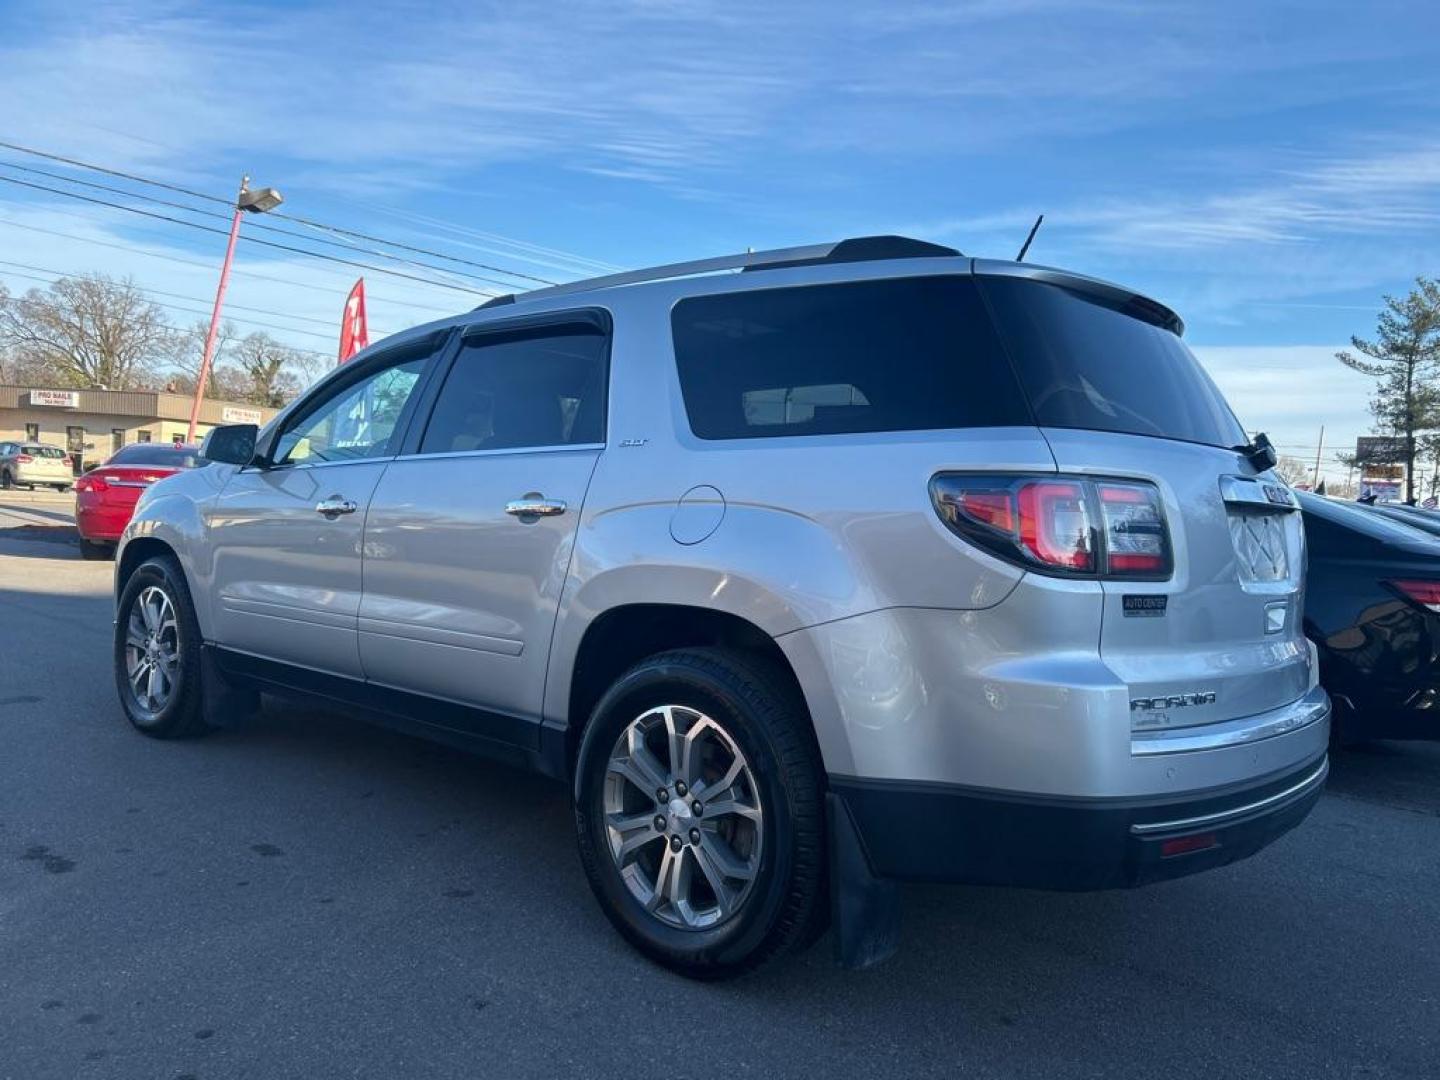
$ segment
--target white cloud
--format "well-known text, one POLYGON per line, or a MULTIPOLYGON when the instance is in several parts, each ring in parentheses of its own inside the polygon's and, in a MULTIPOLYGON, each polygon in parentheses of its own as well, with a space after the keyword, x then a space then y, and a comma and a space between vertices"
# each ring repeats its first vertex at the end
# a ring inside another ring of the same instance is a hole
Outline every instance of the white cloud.
POLYGON ((1333 456, 1339 451, 1354 451, 1355 437, 1373 429, 1368 403, 1375 382, 1336 361, 1335 354, 1342 346, 1196 346, 1196 353, 1248 431, 1264 430, 1282 453, 1313 463, 1319 445, 1321 423, 1325 425, 1325 447, 1321 463, 1321 474, 1343 480, 1346 471, 1333 456))

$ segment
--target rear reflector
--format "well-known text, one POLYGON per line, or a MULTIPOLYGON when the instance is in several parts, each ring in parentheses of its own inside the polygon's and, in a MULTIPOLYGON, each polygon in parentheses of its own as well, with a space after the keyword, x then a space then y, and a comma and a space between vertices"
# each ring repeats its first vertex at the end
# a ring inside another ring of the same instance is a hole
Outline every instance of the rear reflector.
POLYGON ((1440 613, 1440 581, 1418 580, 1393 580, 1388 583, 1411 600, 1425 607, 1432 612, 1440 613))
POLYGON ((1214 833, 1206 833, 1169 839, 1161 842, 1161 857, 1168 857, 1176 856, 1219 847, 1220 843, 1218 835, 1214 833))
POLYGON ((995 554, 1031 568, 1069 576, 1160 580, 1170 576, 1171 547, 1158 489, 1149 483, 1062 476, 973 475, 939 474, 931 480, 931 498, 939 516, 951 530, 995 554))

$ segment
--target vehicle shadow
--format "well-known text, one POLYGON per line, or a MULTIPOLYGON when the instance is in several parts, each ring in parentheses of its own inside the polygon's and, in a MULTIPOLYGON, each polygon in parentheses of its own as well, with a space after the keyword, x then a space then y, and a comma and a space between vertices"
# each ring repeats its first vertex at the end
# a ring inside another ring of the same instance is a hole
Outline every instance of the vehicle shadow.
MULTIPOLYGON (((1385 979, 1410 979, 1430 962, 1425 955, 1396 960, 1393 927, 1370 929, 1375 964, 1353 959, 1348 929, 1376 902, 1371 888, 1329 858, 1339 804, 1256 858, 1222 870, 1133 891, 1081 894, 938 886, 906 887, 902 948, 889 962, 866 972, 843 972, 831 961, 831 939, 749 978, 721 984, 692 983, 651 966, 617 937, 593 901, 578 863, 567 791, 558 783, 336 715, 269 700, 265 711, 243 727, 205 741, 205 758, 261 758, 291 775, 314 776, 316 798, 340 773, 351 800, 383 796, 386 810, 361 820, 352 810, 342 833, 328 833, 356 859, 400 848, 406 860, 458 885, 446 897, 478 891, 487 923, 512 931, 487 937, 476 962, 506 983, 563 979, 568 997, 600 1003, 563 1020, 602 1047, 614 1038, 609 1000, 617 985, 648 986, 674 1009, 722 1010, 726 1024, 687 1035, 693 1051, 755 1066, 790 1055, 795 1038, 814 1048, 815 1075, 841 1074, 857 1060, 891 1063, 897 1075, 950 1075, 967 1061, 1003 1062, 1006 1077, 1077 1075, 1080 1031, 1086 1062, 1144 1060, 1149 1075, 1212 1076, 1213 1032, 1225 1029, 1246 1061, 1282 1054, 1309 1076, 1347 1075, 1366 1061, 1419 1062, 1424 1054, 1417 1004, 1385 999, 1385 979), (1378 1007, 1357 1018, 1351 995, 1372 995, 1378 1007), (1324 972, 1344 965, 1347 979, 1326 981, 1324 972)), ((1339 793, 1389 791, 1383 767, 1396 761, 1433 784, 1440 760, 1426 751, 1406 767, 1408 748, 1341 760, 1339 793)), ((601 1053, 593 1075, 611 1075, 601 1053)))
POLYGON ((81 560, 78 534, 73 525, 27 525, 0 528, 0 554, 48 560, 81 560))

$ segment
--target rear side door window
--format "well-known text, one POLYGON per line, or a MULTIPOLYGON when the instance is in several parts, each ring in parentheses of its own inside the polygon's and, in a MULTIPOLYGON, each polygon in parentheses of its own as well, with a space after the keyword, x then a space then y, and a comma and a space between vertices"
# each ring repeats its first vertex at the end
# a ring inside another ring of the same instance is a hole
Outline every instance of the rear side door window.
POLYGON ((441 389, 418 451, 423 454, 513 450, 595 444, 604 442, 605 426, 608 338, 599 327, 580 323, 474 336, 465 341, 441 389))
POLYGON ((1023 425, 1033 422, 973 280, 951 274, 939 277, 912 277, 716 294, 683 299, 673 308, 672 329, 681 389, 692 432, 703 440, 1023 425))

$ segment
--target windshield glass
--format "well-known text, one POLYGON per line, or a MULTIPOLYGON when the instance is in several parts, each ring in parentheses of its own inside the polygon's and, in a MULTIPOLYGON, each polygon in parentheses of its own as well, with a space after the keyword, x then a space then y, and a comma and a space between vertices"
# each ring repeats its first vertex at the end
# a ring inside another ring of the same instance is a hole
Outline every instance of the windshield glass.
POLYGON ((1037 280, 999 276, 979 277, 1040 426, 1088 429, 1154 436, 1227 447, 1244 444, 1248 440, 1226 402, 1188 348, 1173 332, 1117 309, 1088 294, 1037 280))

